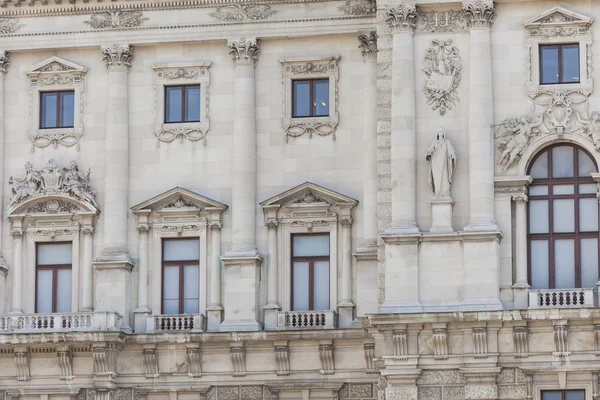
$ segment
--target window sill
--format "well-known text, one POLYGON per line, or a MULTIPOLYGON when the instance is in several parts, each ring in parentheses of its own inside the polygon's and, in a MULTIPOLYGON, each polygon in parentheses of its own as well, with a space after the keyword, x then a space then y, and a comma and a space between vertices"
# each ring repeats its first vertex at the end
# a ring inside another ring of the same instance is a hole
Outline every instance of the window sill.
POLYGON ((321 311, 301 311, 279 312, 277 328, 279 330, 314 330, 337 329, 337 315, 336 311, 330 310, 325 310, 321 311))
POLYGON ((572 83, 546 84, 527 84, 527 92, 529 97, 533 97, 537 96, 541 92, 570 91, 580 91, 583 93, 588 95, 592 93, 593 87, 593 82, 589 81, 580 81, 582 82, 572 83))
POLYGON ((198 122, 189 122, 167 123, 163 123, 157 126, 155 130, 155 137, 159 142, 168 143, 178 140, 182 143, 184 139, 193 142, 201 141, 201 140, 205 141, 209 128, 209 124, 208 120, 198 122))

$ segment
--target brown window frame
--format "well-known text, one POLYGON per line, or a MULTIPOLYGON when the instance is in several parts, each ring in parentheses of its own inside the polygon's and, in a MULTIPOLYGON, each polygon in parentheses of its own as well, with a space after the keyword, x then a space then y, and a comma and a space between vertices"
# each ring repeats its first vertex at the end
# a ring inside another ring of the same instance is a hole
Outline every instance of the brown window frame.
MULTIPOLYGON (((66 126, 60 125, 61 118, 61 93, 73 93, 74 105, 75 106, 75 90, 58 90, 56 91, 43 91, 39 92, 39 99, 40 103, 39 110, 39 129, 61 129, 74 128, 74 125, 66 126), (57 125, 53 127, 43 127, 43 108, 44 94, 57 94, 56 113, 56 117, 57 125)), ((75 110, 74 115, 75 117, 75 110)))
POLYGON ((193 237, 191 238, 162 238, 161 243, 161 314, 164 314, 164 284, 165 286, 164 272, 165 266, 179 266, 179 295, 178 314, 184 314, 183 309, 184 311, 184 266, 196 265, 200 269, 200 260, 187 260, 165 261, 164 257, 165 253, 165 245, 166 241, 198 241, 199 237, 193 237))
POLYGON ((200 101, 202 101, 201 98, 202 84, 189 84, 187 85, 172 85, 164 86, 164 113, 163 120, 165 124, 186 123, 197 123, 201 122, 202 115, 200 115, 200 119, 196 120, 186 120, 186 87, 198 87, 200 92, 200 101), (169 88, 181 88, 182 95, 181 120, 179 121, 167 121, 168 99, 167 93, 169 88))
POLYGON ((563 52, 562 50, 563 46, 571 46, 576 45, 578 48, 578 55, 580 55, 579 43, 550 43, 546 44, 539 44, 539 59, 540 75, 539 79, 540 81, 540 85, 547 85, 570 84, 577 84, 581 83, 581 70, 580 59, 577 60, 579 81, 569 81, 567 82, 563 81, 563 76, 562 72, 563 68, 563 52), (546 47, 552 47, 557 45, 558 49, 558 82, 547 83, 543 82, 543 64, 542 49, 546 47))
POLYGON ((568 390, 542 390, 540 396, 541 400, 544 400, 544 393, 561 393, 561 400, 566 400, 566 393, 569 392, 583 392, 584 398, 585 400, 585 389, 570 389, 568 390))
MULTIPOLYGON (((310 79, 296 79, 292 80, 292 99, 291 103, 292 111, 291 109, 292 118, 300 118, 323 117, 329 117, 330 113, 328 111, 327 115, 315 115, 314 108, 315 101, 314 94, 314 85, 316 81, 327 81, 329 86, 330 82, 331 83, 329 78, 314 78, 310 79), (298 116, 294 114, 295 106, 296 102, 295 95, 295 82, 310 82, 309 101, 309 106, 310 114, 306 116, 298 116)), ((329 94, 328 96, 328 100, 330 103, 329 94)), ((328 110, 330 109, 328 106, 328 110)))
MULTIPOLYGON (((38 270, 52 270, 52 313, 57 313, 57 274, 58 270, 63 269, 70 269, 72 272, 72 264, 61 264, 39 265, 39 257, 38 248, 40 244, 45 245, 72 244, 72 242, 65 241, 67 242, 36 242, 36 265, 35 298, 35 313, 38 313, 37 304, 38 285, 39 281, 38 276, 38 270)), ((73 275, 71 271, 71 280, 73 275)))
MULTIPOLYGON (((329 256, 294 256, 294 237, 301 236, 327 236, 330 241, 330 232, 317 232, 313 233, 295 233, 290 235, 290 239, 291 243, 290 247, 291 251, 290 253, 291 261, 291 274, 290 278, 291 282, 290 298, 291 310, 295 312, 294 301, 294 266, 295 262, 309 262, 309 286, 308 290, 309 304, 308 311, 315 311, 314 304, 314 261, 328 261, 329 263, 328 272, 331 273, 331 248, 329 240, 329 256)), ((328 287, 327 298, 330 299, 330 289, 331 281, 328 287)), ((331 304, 329 304, 329 308, 331 308, 331 304)))
MULTIPOLYGON (((548 195, 542 195, 529 196, 529 201, 536 200, 548 200, 548 213, 549 233, 530 233, 530 206, 527 207, 527 240, 528 262, 528 281, 532 283, 532 262, 531 241, 536 240, 548 240, 548 247, 549 289, 556 289, 555 279, 554 240, 571 239, 575 241, 575 288, 581 288, 581 259, 580 244, 581 239, 592 238, 598 239, 600 231, 580 232, 579 225, 579 199, 586 198, 596 198, 596 194, 579 194, 579 184, 596 184, 592 177, 579 177, 578 164, 579 150, 583 151, 594 163, 598 169, 594 158, 584 148, 568 143, 557 143, 544 148, 534 157, 529 166, 528 175, 538 158, 547 153, 548 178, 542 179, 538 178, 534 179, 530 187, 539 186, 548 186, 548 195), (554 227, 554 206, 552 202, 556 199, 574 199, 574 214, 574 233, 553 233, 554 227), (557 147, 571 147, 574 151, 573 161, 574 165, 574 178, 554 178, 552 168, 552 149, 557 147), (574 185, 574 194, 564 195, 553 195, 553 186, 569 184, 574 185)), ((599 273, 600 277, 600 240, 598 246, 599 273)), ((600 228, 600 209, 599 211, 599 230, 600 228)))

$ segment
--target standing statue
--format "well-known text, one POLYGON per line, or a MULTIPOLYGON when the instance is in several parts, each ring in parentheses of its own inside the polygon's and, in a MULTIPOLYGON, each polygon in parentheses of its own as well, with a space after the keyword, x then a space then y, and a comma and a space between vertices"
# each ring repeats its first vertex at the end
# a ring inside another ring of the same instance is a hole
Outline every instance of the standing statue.
POLYGON ((455 151, 449 139, 447 139, 442 129, 438 129, 435 141, 430 145, 425 159, 429 162, 429 173, 428 177, 429 185, 434 194, 434 199, 451 199, 450 190, 452 181, 452 177, 456 164, 456 156, 455 151))
POLYGON ((68 167, 63 169, 64 174, 63 183, 65 192, 83 201, 87 201, 95 207, 99 208, 95 198, 96 192, 89 186, 90 176, 90 171, 85 175, 79 171, 77 161, 71 161, 68 167))

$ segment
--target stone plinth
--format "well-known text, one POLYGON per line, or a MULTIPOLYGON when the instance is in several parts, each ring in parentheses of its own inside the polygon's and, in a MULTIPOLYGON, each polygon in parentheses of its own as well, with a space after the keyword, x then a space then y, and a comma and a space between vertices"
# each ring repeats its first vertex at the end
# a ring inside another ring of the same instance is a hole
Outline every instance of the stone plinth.
POLYGON ((440 199, 435 199, 431 201, 432 213, 432 224, 429 232, 436 233, 446 233, 453 232, 452 223, 452 214, 454 202, 451 198, 444 198, 440 199))

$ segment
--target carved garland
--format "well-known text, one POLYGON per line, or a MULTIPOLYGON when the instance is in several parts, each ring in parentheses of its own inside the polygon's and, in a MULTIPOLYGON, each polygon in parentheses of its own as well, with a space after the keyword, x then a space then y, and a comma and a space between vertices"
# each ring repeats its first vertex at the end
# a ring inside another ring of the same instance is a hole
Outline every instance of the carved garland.
POLYGON ((105 12, 94 14, 89 18, 91 19, 83 22, 95 29, 106 29, 129 28, 137 27, 141 25, 150 18, 143 17, 142 13, 136 11, 118 10, 111 10, 105 12))
POLYGON ((249 5, 237 4, 218 8, 215 12, 210 13, 210 16, 221 21, 230 22, 255 21, 267 19, 278 12, 276 10, 272 10, 270 6, 262 4, 253 4, 249 5))

